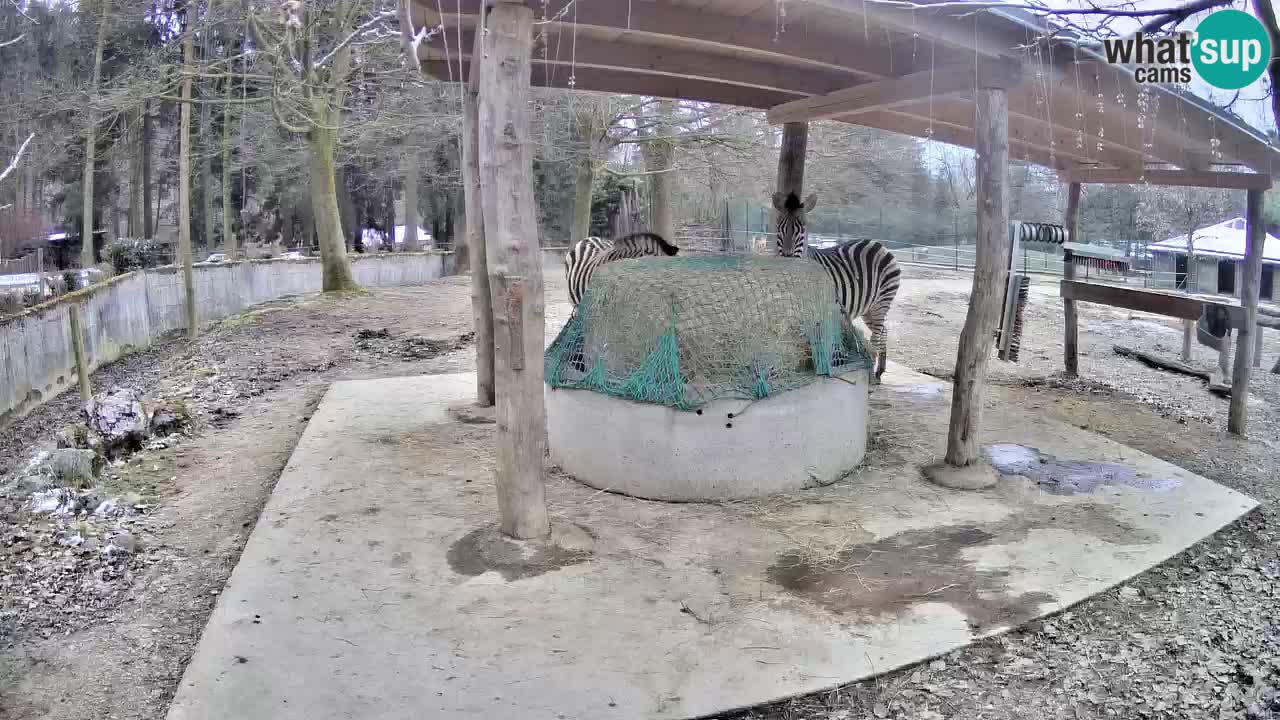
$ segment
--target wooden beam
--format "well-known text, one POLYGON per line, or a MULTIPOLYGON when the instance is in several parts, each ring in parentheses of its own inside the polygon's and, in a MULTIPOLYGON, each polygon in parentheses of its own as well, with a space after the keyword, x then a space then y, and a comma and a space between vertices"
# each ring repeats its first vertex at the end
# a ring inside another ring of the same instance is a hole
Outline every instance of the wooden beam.
POLYGON ((1009 237, 1008 145, 1008 110, 1007 91, 1002 88, 983 88, 978 91, 976 126, 977 231, 975 267, 969 306, 959 343, 945 463, 952 466, 968 466, 980 461, 979 443, 980 421, 987 367, 1005 283, 1009 237))
MULTIPOLYGON (((841 89, 818 96, 793 101, 771 108, 767 116, 769 122, 775 124, 790 122, 818 120, 910 105, 920 101, 958 95, 971 96, 977 86, 1011 88, 1021 82, 1022 72, 1019 63, 1010 61, 985 63, 971 67, 954 67, 924 71, 900 77, 893 77, 841 89)), ((853 123, 857 119, 844 118, 853 123)))
MULTIPOLYGON (((677 77, 768 90, 795 96, 820 94, 851 85, 863 76, 856 73, 825 68, 796 68, 756 59, 729 56, 701 48, 687 49, 638 44, 623 38, 608 39, 579 32, 577 37, 566 37, 558 42, 554 33, 549 37, 546 48, 534 48, 532 79, 534 86, 563 85, 570 74, 587 68, 620 72, 639 73, 663 77, 677 77)), ((459 38, 462 48, 474 47, 474 29, 438 34, 419 48, 420 59, 451 59, 456 76, 458 60, 469 61, 473 54, 468 50, 459 52, 459 38)))
POLYGON ((1247 427, 1247 400, 1252 369, 1253 334, 1259 331, 1257 324, 1263 253, 1267 234, 1263 219, 1264 190, 1260 189, 1249 189, 1247 195, 1246 218, 1246 230, 1247 244, 1243 266, 1241 300, 1245 316, 1244 321, 1237 329, 1237 343, 1235 361, 1231 379, 1232 393, 1228 416, 1228 431, 1233 434, 1244 435, 1247 427))
MULTIPOLYGON (((1078 351, 1078 319, 1075 301, 1068 298, 1063 294, 1064 314, 1064 360, 1065 372, 1068 377, 1078 377, 1079 372, 1078 351)), ((1079 183, 1071 183, 1068 187, 1068 196, 1063 226, 1068 230, 1070 241, 1076 242, 1079 237, 1079 223, 1082 188, 1079 183)), ((1064 254, 1064 280, 1073 280, 1075 275, 1075 266, 1069 250, 1064 254)))
POLYGON ((68 313, 72 348, 76 366, 78 385, 82 402, 86 403, 92 399, 92 391, 90 381, 90 370, 85 346, 84 331, 81 320, 79 304, 71 304, 68 308, 68 313))
MULTIPOLYGON (((932 140, 968 148, 974 148, 977 136, 970 127, 936 118, 932 120, 891 110, 867 113, 856 116, 856 123, 865 126, 932 140)), ((1010 159, 1029 162, 1052 168, 1066 168, 1072 163, 1086 162, 1084 158, 1060 151, 1051 157, 1046 146, 1023 140, 1011 140, 1009 144, 1010 159)))
POLYGON ((1082 168, 1060 173, 1060 179, 1065 182, 1103 184, 1145 184, 1165 186, 1180 186, 1245 190, 1266 190, 1271 188, 1273 181, 1270 175, 1250 173, 1221 172, 1202 170, 1145 169, 1137 170, 1106 168, 1087 169, 1082 168))
MULTIPOLYGON (((631 71, 578 68, 573 75, 575 90, 619 94, 630 94, 664 98, 695 100, 764 110, 773 105, 803 96, 803 93, 786 93, 695 79, 645 74, 631 71)), ((568 89, 569 73, 561 71, 550 77, 541 77, 535 86, 568 89)), ((422 62, 423 70, 438 79, 446 69, 445 62, 437 58, 422 62)), ((470 63, 469 59, 462 63, 462 71, 467 73, 470 63)), ((458 62, 452 62, 452 73, 458 74, 458 62)))
MULTIPOLYGON (((468 69, 466 88, 463 93, 462 114, 463 129, 461 174, 463 179, 467 250, 470 269, 471 296, 476 349, 477 403, 481 408, 495 405, 495 385, 493 324, 494 320, 488 274, 479 160, 479 98, 480 66, 473 64, 468 69)), ((473 57, 483 57, 483 48, 475 48, 480 51, 471 53, 473 57)), ((476 34, 472 33, 472 43, 476 42, 476 34)))
POLYGON ((545 504, 544 459, 546 448, 546 415, 543 397, 544 302, 541 258, 536 239, 537 215, 534 201, 529 112, 533 11, 525 6, 499 1, 491 9, 482 42, 485 50, 479 73, 479 165, 489 279, 494 316, 494 351, 497 409, 497 491, 501 532, 520 539, 540 537, 550 533, 545 504))
MULTIPOLYGON (((802 32, 779 33, 775 21, 763 22, 747 17, 737 17, 666 3, 580 2, 565 16, 540 27, 551 35, 562 33, 561 44, 571 43, 574 33, 599 29, 621 31, 640 40, 647 36, 662 36, 724 54, 801 64, 861 74, 871 79, 923 70, 928 66, 924 59, 917 60, 919 67, 913 67, 911 56, 895 57, 883 46, 868 47, 862 43, 851 42, 848 36, 810 28, 802 32)), ((475 16, 484 0, 452 0, 443 7, 443 23, 452 28, 456 26, 458 16, 475 16)), ((432 3, 415 2, 415 17, 425 26, 439 25, 442 19, 432 3)), ((541 1, 526 4, 542 9, 541 1)))

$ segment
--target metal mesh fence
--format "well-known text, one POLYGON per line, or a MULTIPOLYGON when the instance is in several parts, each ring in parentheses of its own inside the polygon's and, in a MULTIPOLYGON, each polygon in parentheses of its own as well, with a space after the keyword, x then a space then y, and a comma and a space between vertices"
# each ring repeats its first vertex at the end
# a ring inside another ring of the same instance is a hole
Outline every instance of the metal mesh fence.
POLYGON ((724 255, 716 256, 635 259, 610 263, 597 270, 579 306, 545 355, 545 378, 552 387, 586 389, 632 400, 692 411, 719 398, 759 399, 809 384, 818 378, 871 367, 871 360, 859 336, 837 306, 832 279, 819 265, 781 258, 724 255))

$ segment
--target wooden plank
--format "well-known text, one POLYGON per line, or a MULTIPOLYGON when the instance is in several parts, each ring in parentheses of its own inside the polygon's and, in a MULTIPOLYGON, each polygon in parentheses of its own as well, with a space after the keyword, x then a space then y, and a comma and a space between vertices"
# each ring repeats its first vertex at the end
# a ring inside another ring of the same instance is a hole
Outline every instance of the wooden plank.
POLYGON ((520 358, 541 358, 545 331, 542 265, 536 239, 537 218, 532 185, 532 144, 529 127, 529 108, 533 11, 522 5, 498 1, 489 14, 486 33, 481 33, 485 50, 479 73, 479 166, 487 261, 494 318, 494 357, 496 388, 496 421, 497 492, 501 532, 516 538, 536 538, 550 533, 545 503, 544 464, 547 437, 542 362, 520 362, 520 358))
POLYGON ((1005 278, 1009 237, 1008 146, 1008 94, 1004 88, 983 88, 978 91, 978 113, 976 118, 977 238, 974 274, 969 306, 959 343, 945 462, 952 466, 967 466, 980 462, 979 437, 983 392, 995 326, 998 320, 1005 278))
POLYGON ((1189 170, 1150 169, 1143 170, 1104 168, 1081 168, 1060 172, 1060 179, 1065 182, 1104 184, 1137 184, 1144 183, 1152 185, 1215 188, 1243 190, 1266 190, 1272 188, 1272 177, 1264 174, 1189 170))
MULTIPOLYGON (((899 57, 890 54, 890 49, 879 45, 869 48, 862 34, 827 32, 819 28, 809 28, 802 32, 778 33, 778 24, 662 3, 580 2, 566 15, 539 27, 552 35, 561 32, 560 44, 569 44, 576 30, 595 28, 626 31, 627 36, 641 42, 648 36, 660 36, 668 47, 680 42, 691 49, 702 48, 775 61, 785 59, 787 64, 807 63, 815 67, 857 73, 871 79, 914 72, 928 68, 928 57, 913 59, 909 53, 899 57)), ((485 0, 452 0, 443 7, 443 22, 450 27, 456 27, 458 16, 474 16, 485 0)), ((434 3, 414 2, 414 16, 416 25, 430 27, 442 23, 434 3)), ((604 58, 579 57, 585 61, 608 61, 604 58)), ((527 3, 541 11, 541 0, 527 3)))
MULTIPOLYGON (((967 126, 935 118, 919 117, 893 110, 885 110, 857 115, 854 120, 857 124, 921 138, 925 138, 966 148, 973 148, 976 142, 975 132, 967 126)), ((1047 143, 1042 144, 1016 140, 1011 137, 1009 141, 1009 152, 1011 159, 1035 163, 1046 167, 1063 168, 1074 162, 1086 162, 1087 158, 1059 150, 1055 155, 1051 156, 1047 148, 1047 143)))
MULTIPOLYGON (((534 48, 532 82, 534 86, 562 86, 570 75, 585 69, 644 74, 662 77, 677 77, 739 86, 794 95, 815 95, 846 87, 865 77, 856 73, 820 68, 797 69, 780 63, 731 56, 702 49, 673 48, 595 37, 579 32, 577 37, 566 37, 558 42, 554 33, 548 36, 546 48, 534 48)), ((448 33, 447 56, 442 33, 420 47, 420 58, 434 60, 451 59, 456 77, 458 60, 469 61, 473 56, 474 30, 448 33), (459 38, 463 50, 459 53, 459 38)))
POLYGON ((1061 282, 1060 293, 1064 299, 1095 303, 1182 319, 1199 320, 1203 302, 1197 298, 1133 288, 1114 286, 1065 279, 1061 282))
POLYGON ((1012 87, 1017 85, 1023 76, 1019 63, 1010 61, 1003 63, 985 63, 971 67, 950 67, 935 71, 928 70, 900 77, 893 77, 845 88, 817 96, 794 101, 771 108, 767 115, 768 121, 773 124, 824 119, 909 105, 931 97, 936 99, 957 95, 972 96, 974 89, 980 85, 987 87, 1012 87))
MULTIPOLYGON (((479 163, 478 95, 480 78, 479 65, 472 64, 468 70, 467 84, 463 94, 462 174, 464 189, 467 255, 470 272, 472 311, 476 346, 477 404, 483 408, 495 405, 494 349, 493 338, 493 315, 487 265, 487 257, 479 163)), ((484 52, 478 47, 471 55, 482 57, 484 52)), ((477 42, 473 32, 471 41, 477 42)))
POLYGON ((1113 345, 1113 351, 1122 357, 1131 357, 1153 368, 1165 370, 1198 378, 1207 382, 1211 380, 1212 373, 1178 361, 1164 358, 1148 352, 1119 345, 1113 345))
MULTIPOLYGON (((1079 372, 1078 349, 1078 317, 1075 301, 1063 294, 1064 316, 1064 362, 1065 372, 1068 377, 1078 377, 1079 372)), ((1064 225, 1068 230, 1069 238, 1074 242, 1079 236, 1079 223, 1082 188, 1079 183, 1073 183, 1068 186, 1067 205, 1064 218, 1064 225)), ((1073 280, 1075 276, 1075 264, 1068 249, 1064 254, 1064 280, 1073 280)))
POLYGON ((1262 263, 1266 233, 1263 216, 1264 190, 1252 189, 1247 192, 1246 217, 1246 235, 1248 240, 1243 264, 1241 298, 1245 316, 1244 321, 1236 328, 1237 336, 1236 358, 1231 378, 1232 398, 1228 415, 1228 431, 1233 434, 1245 435, 1247 426, 1247 400, 1252 369, 1253 337, 1258 331, 1257 324, 1262 263))
MULTIPOLYGON (((803 92, 789 93, 696 79, 648 74, 638 72, 589 68, 578 68, 573 75, 575 90, 692 100, 765 110, 774 105, 804 96, 803 92)), ((436 78, 448 77, 446 65, 451 65, 454 76, 458 73, 458 62, 447 63, 439 59, 430 59, 421 63, 424 71, 436 78)), ((540 78, 537 87, 568 89, 571 74, 562 71, 552 76, 540 78)), ((469 72, 470 60, 462 62, 462 72, 469 72)))

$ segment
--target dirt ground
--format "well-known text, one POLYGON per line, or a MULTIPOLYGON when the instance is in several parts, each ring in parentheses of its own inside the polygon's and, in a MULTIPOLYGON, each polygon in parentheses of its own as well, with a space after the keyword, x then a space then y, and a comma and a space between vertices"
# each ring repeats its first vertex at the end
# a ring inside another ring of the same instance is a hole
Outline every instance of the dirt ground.
MULTIPOLYGON (((270 304, 208 330, 195 345, 170 340, 94 374, 95 387, 132 386, 154 397, 183 399, 197 419, 194 435, 138 454, 109 472, 109 490, 138 494, 146 510, 131 523, 141 545, 116 576, 95 578, 96 585, 111 588, 95 603, 67 603, 64 588, 75 587, 76 573, 102 572, 76 564, 72 551, 50 543, 49 521, 31 515, 19 500, 0 498, 0 577, 29 577, 47 592, 17 595, 0 583, 0 720, 119 718, 159 720, 164 714, 203 625, 309 415, 330 381, 350 378, 463 371, 473 367, 468 279, 457 276, 422 287, 385 290, 349 300, 303 299, 270 304)), ((1209 394, 1199 380, 1158 372, 1113 354, 1116 342, 1176 356, 1182 333, 1172 320, 1085 305, 1081 309, 1081 381, 1056 377, 1061 367, 1061 304, 1051 283, 1033 287, 1019 365, 993 362, 987 403, 1021 403, 1197 472, 1258 499, 1264 506, 1224 532, 1129 584, 1037 625, 872 681, 732 716, 736 719, 947 718, 1280 718, 1280 553, 1275 502, 1280 494, 1280 377, 1266 372, 1280 352, 1280 333, 1268 333, 1263 370, 1253 384, 1248 441, 1225 434, 1226 401, 1209 394)), ((892 359, 945 378, 953 364, 971 279, 949 271, 911 268, 890 318, 892 359)), ((77 397, 65 395, 0 433, 0 475, 21 464, 76 412, 77 397)), ((548 325, 557 327, 569 314, 560 277, 548 277, 548 325)), ((1207 349, 1196 347, 1195 363, 1209 369, 1217 360, 1207 349)))

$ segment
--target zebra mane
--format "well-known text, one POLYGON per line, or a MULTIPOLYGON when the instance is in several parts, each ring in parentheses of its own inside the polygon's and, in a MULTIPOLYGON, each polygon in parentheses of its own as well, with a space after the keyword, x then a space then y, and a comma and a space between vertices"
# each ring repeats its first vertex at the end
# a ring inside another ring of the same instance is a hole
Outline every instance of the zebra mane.
POLYGON ((648 232, 638 232, 624 236, 613 241, 616 246, 631 244, 645 240, 649 240, 655 243, 662 251, 666 256, 674 256, 678 254, 679 248, 672 244, 656 233, 648 232))

